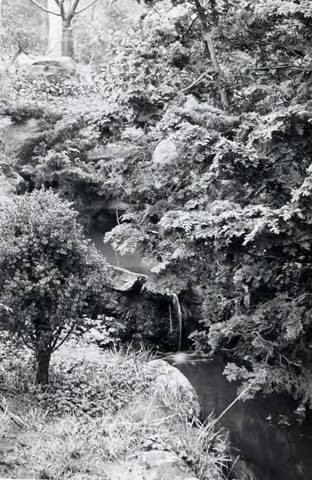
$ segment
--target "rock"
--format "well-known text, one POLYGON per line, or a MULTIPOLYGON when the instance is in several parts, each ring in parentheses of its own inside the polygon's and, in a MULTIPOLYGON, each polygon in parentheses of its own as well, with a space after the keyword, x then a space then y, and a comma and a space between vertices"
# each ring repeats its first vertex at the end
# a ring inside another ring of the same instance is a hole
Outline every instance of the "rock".
POLYGON ((138 274, 122 268, 118 267, 112 267, 112 277, 110 280, 110 287, 119 292, 123 292, 123 293, 136 291, 140 291, 143 285, 147 281, 147 276, 143 274, 138 274))
POLYGON ((146 365, 146 373, 154 374, 156 378, 152 388, 157 398, 161 400, 166 404, 177 408, 178 413, 182 413, 188 418, 199 417, 200 413, 200 405, 198 397, 194 389, 189 381, 180 371, 163 360, 153 360, 146 365))
POLYGON ((16 190, 18 186, 22 183, 23 183, 23 179, 20 175, 16 174, 5 175, 4 173, 0 174, 0 203, 6 203, 12 201, 11 199, 12 195, 16 193, 16 190))
POLYGON ((170 413, 176 413, 179 422, 181 419, 181 414, 190 420, 200 415, 200 406, 197 395, 191 384, 181 372, 162 360, 154 360, 147 363, 144 369, 144 374, 148 378, 155 378, 151 386, 148 398, 144 397, 138 399, 126 409, 124 413, 126 418, 129 417, 136 422, 152 422, 160 420, 168 415, 168 409, 170 409, 170 413))
POLYGON ((33 148, 38 142, 38 136, 40 133, 40 119, 30 118, 17 122, 9 122, 5 119, 8 117, 2 117, 1 120, 0 131, 4 145, 4 150, 6 154, 10 154, 16 156, 21 156, 29 157, 28 152, 30 146, 33 148))
POLYGON ((13 123, 12 119, 8 116, 5 115, 0 117, 0 131, 4 128, 5 128, 13 124, 13 123))
POLYGON ((190 478, 191 472, 187 469, 185 465, 177 455, 173 453, 159 450, 147 452, 138 455, 138 458, 141 464, 145 467, 148 472, 148 480, 171 480, 173 479, 178 480, 186 480, 190 478))
POLYGON ((17 63, 20 68, 28 73, 36 75, 48 76, 71 76, 75 74, 76 70, 76 64, 72 58, 65 56, 48 56, 30 57, 23 55, 25 56, 18 56, 17 63))
POLYGON ((164 165, 174 163, 178 160, 178 153, 175 142, 168 138, 163 140, 157 145, 157 146, 153 154, 153 158, 152 159, 154 163, 160 165, 164 165))
POLYGON ((110 480, 197 480, 181 459, 175 453, 159 450, 156 450, 148 452, 139 452, 137 455, 135 460, 116 463, 113 463, 107 466, 104 473, 109 474, 110 480))

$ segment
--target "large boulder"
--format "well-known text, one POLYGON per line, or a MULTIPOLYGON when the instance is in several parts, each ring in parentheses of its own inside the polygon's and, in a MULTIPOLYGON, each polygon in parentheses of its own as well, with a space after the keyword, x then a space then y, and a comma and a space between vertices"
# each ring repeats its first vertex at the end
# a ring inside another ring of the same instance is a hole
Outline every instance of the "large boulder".
MULTIPOLYGON (((164 424, 169 428, 169 422, 176 432, 181 433, 183 428, 181 422, 184 414, 197 416, 200 408, 196 394, 188 380, 179 371, 162 360, 154 360, 147 363, 144 370, 144 377, 153 379, 148 395, 138 399, 124 410, 121 415, 128 422, 138 422, 149 425, 154 422, 159 425, 164 424)), ((185 461, 174 452, 160 449, 152 449, 139 451, 127 458, 107 465, 105 471, 111 480, 197 480, 192 471, 187 465, 185 461)))
POLYGON ((153 163, 159 165, 163 165, 175 163, 178 159, 179 156, 175 142, 172 139, 168 138, 161 141, 158 144, 154 152, 152 157, 153 163))
POLYGON ((163 360, 157 359, 147 363, 144 369, 144 377, 154 379, 151 385, 149 397, 147 398, 139 399, 127 409, 126 415, 138 422, 143 421, 154 422, 166 417, 170 411, 173 421, 175 416, 178 423, 184 418, 190 421, 200 417, 200 406, 197 394, 189 381, 180 371, 163 360))
POLYGON ((146 367, 146 372, 156 377, 156 379, 152 387, 155 396, 172 410, 176 410, 177 414, 181 416, 181 414, 189 419, 198 418, 200 414, 200 405, 198 397, 194 389, 188 379, 176 368, 163 360, 160 359, 149 362, 146 367))

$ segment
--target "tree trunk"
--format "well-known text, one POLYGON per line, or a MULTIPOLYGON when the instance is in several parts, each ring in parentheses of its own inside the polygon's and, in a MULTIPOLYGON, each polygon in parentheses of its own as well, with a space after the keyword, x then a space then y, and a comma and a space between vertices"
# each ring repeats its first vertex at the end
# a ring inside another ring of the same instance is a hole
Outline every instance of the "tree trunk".
POLYGON ((69 25, 67 21, 63 21, 62 36, 62 55, 65 56, 72 58, 74 57, 74 48, 73 33, 71 25, 69 25))
MULTIPOLYGON (((197 12, 202 25, 202 30, 204 35, 204 39, 207 44, 210 56, 211 61, 215 71, 217 85, 222 105, 225 110, 229 109, 229 103, 227 94, 225 89, 222 84, 221 71, 217 57, 213 40, 213 36, 206 15, 205 9, 201 4, 200 0, 194 0, 197 12)), ((213 19, 216 24, 217 21, 217 15, 215 7, 215 1, 213 0, 211 3, 213 14, 213 19)))
MULTIPOLYGON (((57 16, 52 14, 48 14, 49 35, 48 36, 48 55, 60 56, 62 53, 62 19, 57 16)), ((56 4, 54 0, 48 0, 47 9, 53 12, 59 13, 59 9, 56 4)))
POLYGON ((51 354, 50 350, 39 350, 36 354, 36 362, 37 366, 36 375, 36 384, 40 384, 44 385, 48 384, 49 380, 49 368, 50 364, 51 354))
POLYGON ((211 60, 217 77, 217 84, 219 93, 221 100, 222 105, 225 110, 229 109, 229 103, 228 99, 227 94, 223 86, 220 78, 221 74, 221 72, 218 61, 216 55, 215 49, 211 33, 206 31, 204 34, 204 37, 207 43, 210 55, 211 60))

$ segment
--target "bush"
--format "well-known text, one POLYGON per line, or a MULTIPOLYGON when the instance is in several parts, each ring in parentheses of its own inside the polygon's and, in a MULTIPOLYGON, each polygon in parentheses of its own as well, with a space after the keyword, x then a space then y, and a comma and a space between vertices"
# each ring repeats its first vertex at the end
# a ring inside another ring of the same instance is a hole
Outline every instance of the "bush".
POLYGON ((37 374, 36 378, 38 383, 47 383, 50 358, 52 353, 74 329, 79 318, 85 313, 96 309, 99 304, 102 290, 107 278, 107 270, 105 262, 97 253, 85 237, 82 228, 77 221, 77 213, 71 208, 71 204, 50 191, 39 190, 14 199, 12 203, 0 207, 0 267, 2 275, 0 281, 0 302, 12 310, 12 315, 5 311, 0 311, 2 327, 16 333, 27 346, 34 351, 37 363, 37 374))

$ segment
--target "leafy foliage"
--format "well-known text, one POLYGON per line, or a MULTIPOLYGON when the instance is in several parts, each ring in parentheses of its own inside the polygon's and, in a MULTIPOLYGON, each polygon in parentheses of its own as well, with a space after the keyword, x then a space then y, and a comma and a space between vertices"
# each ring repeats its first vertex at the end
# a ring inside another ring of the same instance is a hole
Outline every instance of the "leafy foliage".
POLYGON ((37 381, 47 381, 49 359, 51 354, 74 328, 81 315, 92 305, 95 310, 100 300, 107 273, 105 262, 90 245, 84 236, 82 228, 76 220, 77 214, 71 207, 69 203, 62 200, 51 191, 41 190, 15 198, 13 202, 7 205, 1 206, 0 225, 0 257, 1 273, 0 294, 1 302, 12 310, 12 315, 4 315, 2 322, 3 327, 17 333, 35 353, 38 364, 37 381))

